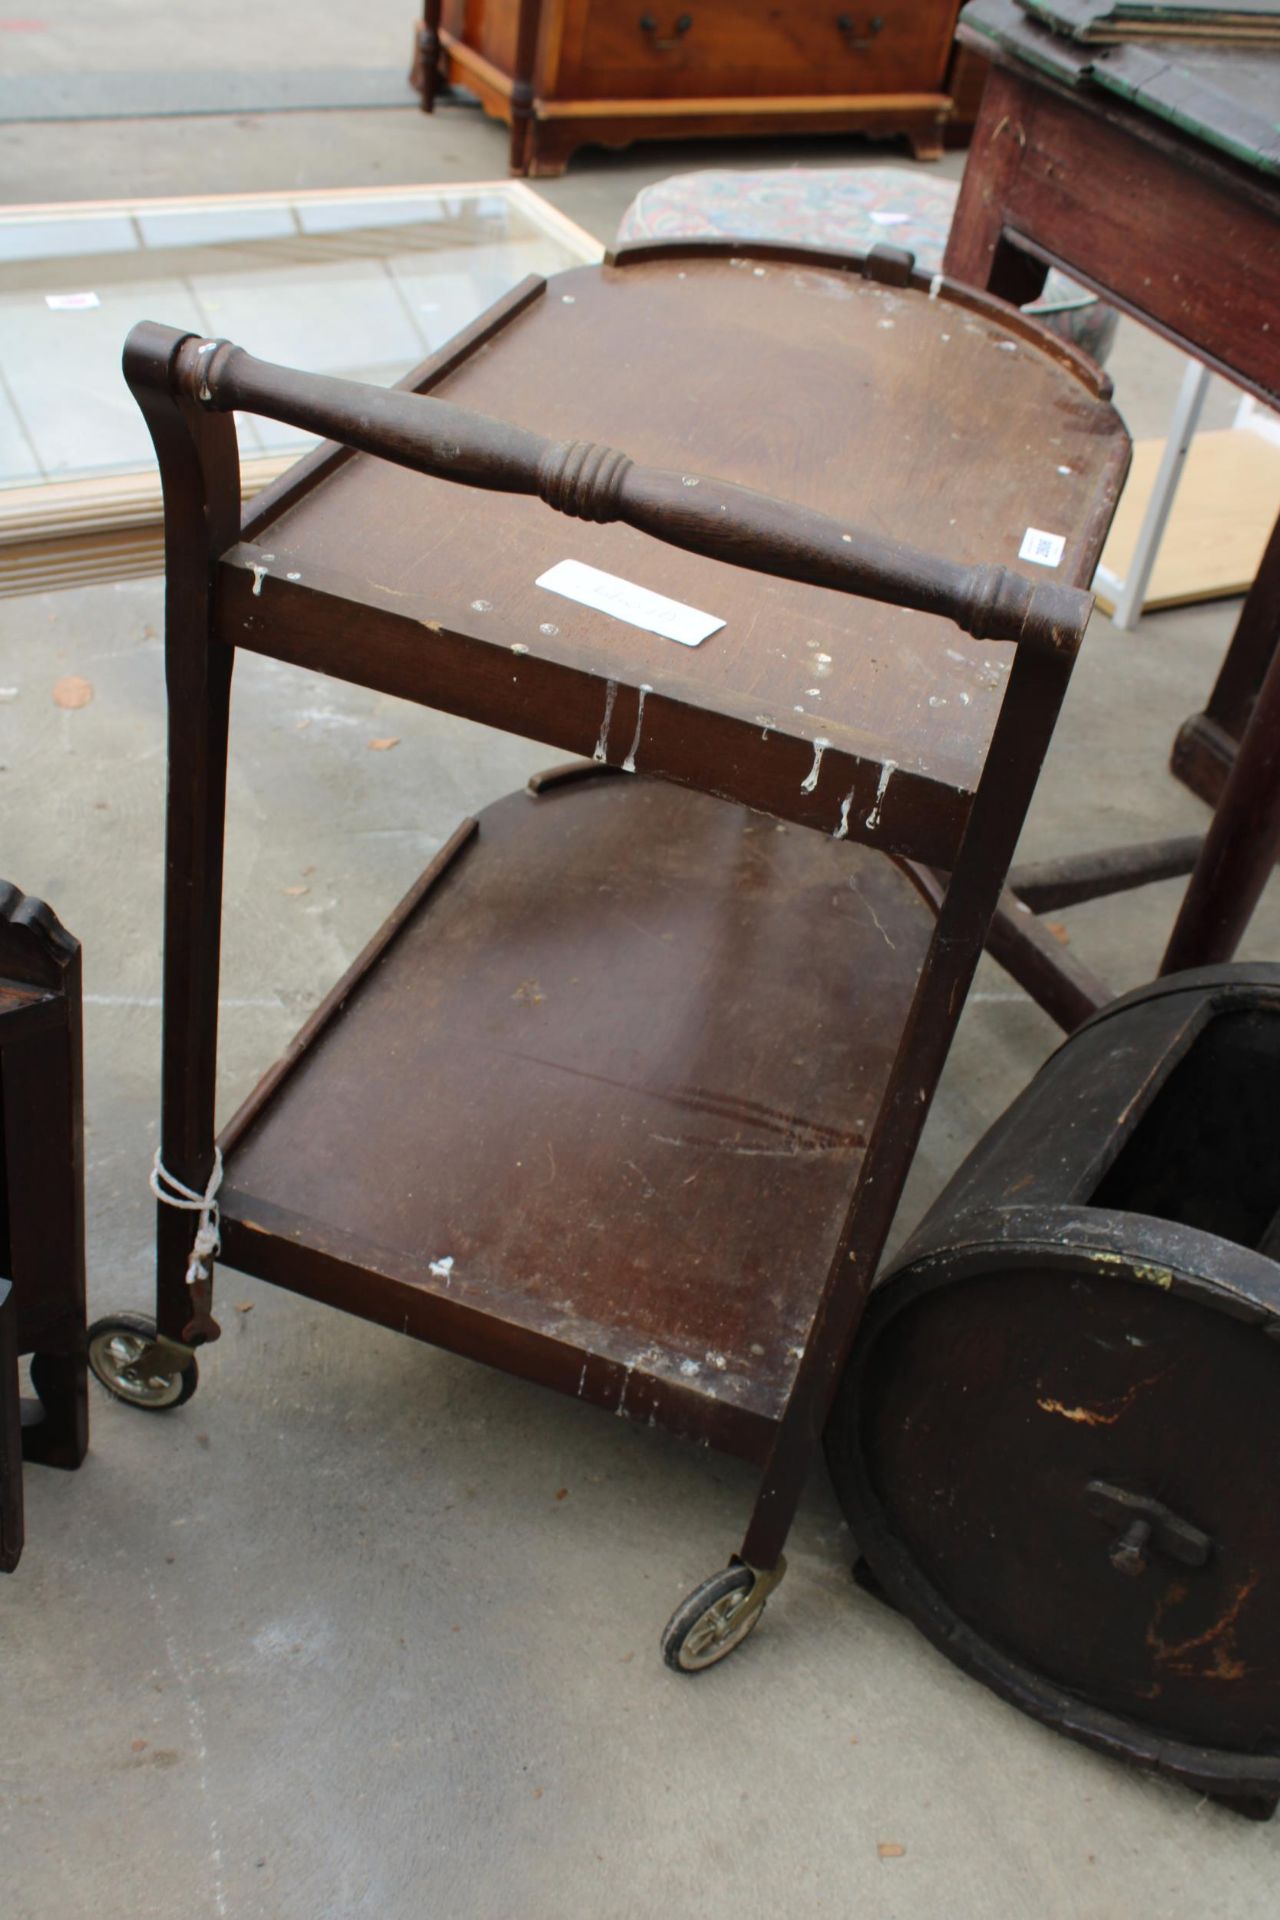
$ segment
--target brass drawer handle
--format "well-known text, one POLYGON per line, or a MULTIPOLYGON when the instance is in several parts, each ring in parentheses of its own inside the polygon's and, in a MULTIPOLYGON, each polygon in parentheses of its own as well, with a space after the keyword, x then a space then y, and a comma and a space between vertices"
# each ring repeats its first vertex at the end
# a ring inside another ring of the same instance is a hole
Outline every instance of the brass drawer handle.
POLYGON ((693 17, 689 14, 682 14, 675 20, 673 36, 668 38, 658 38, 659 29, 657 20, 652 14, 646 13, 639 21, 640 30, 648 37, 650 45, 656 50, 669 50, 677 47, 683 37, 693 28, 693 17))

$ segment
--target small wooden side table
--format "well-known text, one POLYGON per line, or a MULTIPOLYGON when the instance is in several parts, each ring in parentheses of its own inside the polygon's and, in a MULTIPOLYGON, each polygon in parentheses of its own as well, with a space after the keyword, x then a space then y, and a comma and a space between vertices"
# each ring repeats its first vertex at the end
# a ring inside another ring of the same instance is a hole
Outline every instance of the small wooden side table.
MULTIPOLYGON (((1036 296, 1050 266, 1062 270, 1271 406, 1280 402, 1280 141, 1255 104, 1280 85, 1280 54, 1253 49, 1217 49, 1210 86, 1197 87, 1150 56, 1151 83, 1127 98, 1090 78, 1099 61, 1130 57, 1135 75, 1148 70, 1131 49, 1084 50, 1029 20, 1011 0, 974 0, 961 16, 959 38, 992 61, 944 262, 947 273, 1020 303, 1036 296)), ((1280 631, 1280 528, 1270 544, 1205 710, 1184 724, 1173 751, 1173 771, 1211 804, 1223 797, 1210 845, 1187 839, 1070 856, 1011 874, 1011 891, 993 930, 993 952, 1051 1015, 1069 1029, 1110 996, 1106 986, 1048 940, 1033 914, 1198 869, 1165 962, 1166 971, 1230 958, 1280 850, 1280 802, 1268 763, 1267 718, 1248 724, 1255 705, 1280 711, 1280 682, 1264 696, 1263 683, 1280 631), (1224 789, 1239 749, 1243 762, 1229 799, 1224 789), (1231 861, 1222 862, 1220 842, 1232 845, 1231 861)))
MULTIPOLYGON (((81 997, 81 948, 45 904, 0 881, 0 1270, 12 1283, 12 1296, 0 1315, 10 1317, 8 1335, 0 1330, 0 1415, 16 1384, 5 1379, 5 1355, 31 1354, 31 1381, 39 1401, 22 1403, 21 1458, 73 1470, 82 1463, 88 1442, 84 1250, 81 997)), ((21 1544, 20 1508, 15 1506, 13 1445, 0 1442, 0 1505, 8 1492, 0 1559, 21 1544)))

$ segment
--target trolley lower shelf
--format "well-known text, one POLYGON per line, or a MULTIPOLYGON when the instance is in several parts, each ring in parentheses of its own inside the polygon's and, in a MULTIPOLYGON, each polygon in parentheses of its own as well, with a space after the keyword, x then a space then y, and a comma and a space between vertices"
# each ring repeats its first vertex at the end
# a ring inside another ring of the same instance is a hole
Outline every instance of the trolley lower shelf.
POLYGON ((224 1134, 223 1259, 242 1270, 604 1406, 759 1461, 785 1406, 907 1014, 934 917, 908 877, 886 857, 670 785, 616 777, 570 780, 501 800, 455 836, 224 1134))

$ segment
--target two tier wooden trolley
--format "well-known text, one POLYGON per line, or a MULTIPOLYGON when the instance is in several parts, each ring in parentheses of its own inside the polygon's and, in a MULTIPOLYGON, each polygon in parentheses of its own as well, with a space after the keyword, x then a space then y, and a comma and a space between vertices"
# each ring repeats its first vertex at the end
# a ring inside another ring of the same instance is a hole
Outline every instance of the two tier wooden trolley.
MULTIPOLYGON (((204 1196, 221 1149, 221 1257, 240 1270, 759 1464, 760 1488, 740 1552, 677 1611, 663 1641, 668 1662, 687 1672, 719 1660, 759 1619, 1006 872, 1088 618, 1090 581, 1128 460, 1128 442, 1100 370, 1002 302, 917 273, 909 256, 885 248, 865 258, 698 243, 629 249, 602 265, 526 282, 393 392, 264 365, 239 348, 146 323, 129 338, 125 372, 155 438, 166 495, 170 715, 162 1155, 171 1182, 204 1196), (219 1137, 214 1112, 224 802, 231 670, 241 647, 499 727, 583 757, 461 826, 219 1137), (688 648, 535 584, 567 557, 721 617, 720 631, 688 648), (241 515, 233 409, 329 435, 328 443, 241 515)), ((156 1338, 129 1359, 157 1403, 190 1390, 195 1347, 216 1335, 208 1278, 191 1259, 198 1213, 160 1206, 156 1338)))

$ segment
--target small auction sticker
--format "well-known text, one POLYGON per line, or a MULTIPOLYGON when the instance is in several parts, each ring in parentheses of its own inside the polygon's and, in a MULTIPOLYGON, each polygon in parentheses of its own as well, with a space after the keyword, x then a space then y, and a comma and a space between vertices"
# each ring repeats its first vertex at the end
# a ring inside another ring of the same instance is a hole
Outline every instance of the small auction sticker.
POLYGON ((1029 526, 1025 531, 1018 557, 1044 566, 1056 568, 1060 562, 1065 548, 1065 537, 1029 526))
POLYGON ((100 299, 98 293, 91 291, 54 294, 45 295, 46 305, 53 310, 85 310, 100 307, 100 299))

